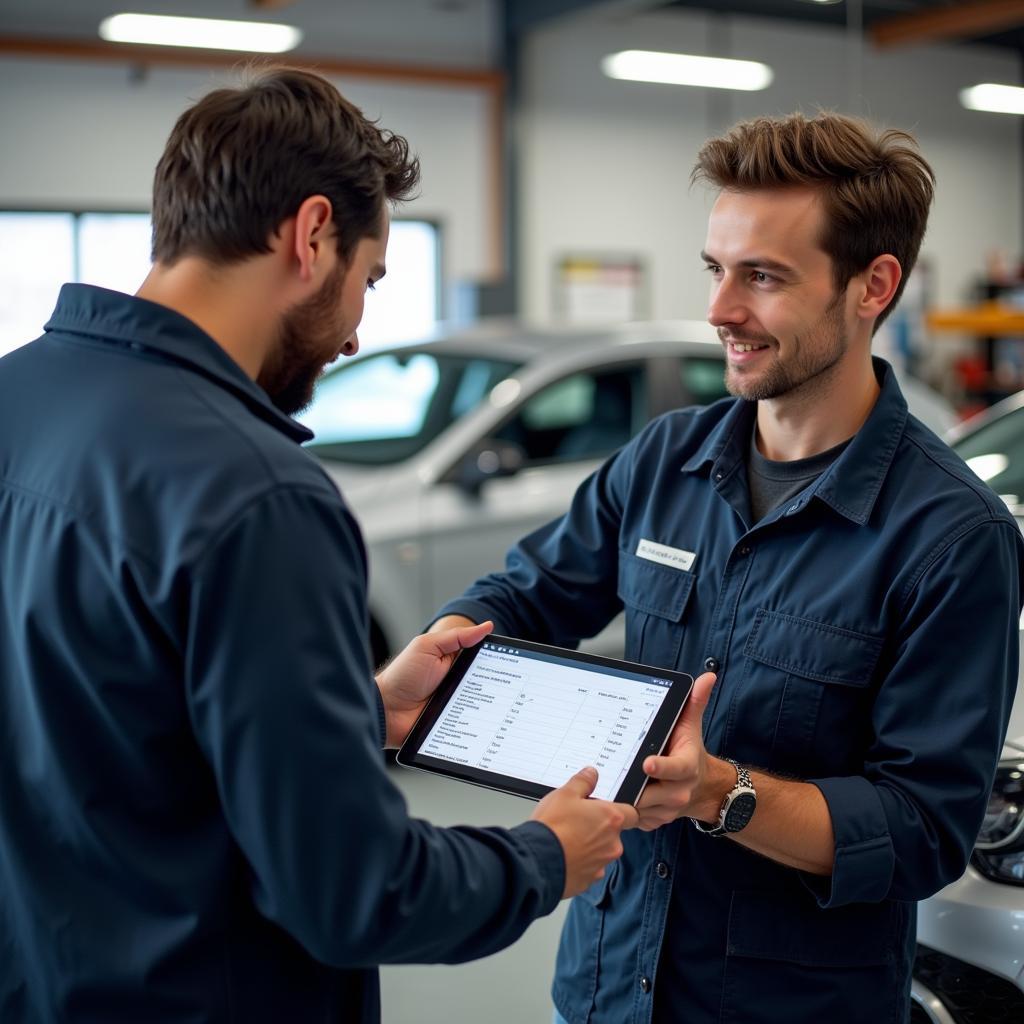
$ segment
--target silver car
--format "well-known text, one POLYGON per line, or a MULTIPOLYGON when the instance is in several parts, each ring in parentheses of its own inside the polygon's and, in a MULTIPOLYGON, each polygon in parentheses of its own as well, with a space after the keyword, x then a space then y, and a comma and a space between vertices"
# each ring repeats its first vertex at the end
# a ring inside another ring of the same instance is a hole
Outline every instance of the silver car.
MULTIPOLYGON (((914 974, 914 1021, 938 1024, 989 1024, 1024 1021, 1024 701, 1020 679, 1007 737, 984 823, 970 864, 963 876, 920 906, 918 918, 918 951, 914 974)), ((1024 391, 950 433, 948 440, 974 471, 1000 494, 1024 526, 1024 391)))
MULTIPOLYGON (((486 325, 441 339, 376 352, 343 365, 322 380, 313 405, 301 419, 318 435, 309 448, 323 461, 362 525, 370 557, 370 611, 374 660, 378 664, 424 627, 435 610, 482 574, 502 568, 505 551, 523 535, 565 511, 579 483, 656 415, 684 405, 706 404, 724 396, 724 352, 714 330, 704 321, 674 321, 589 330, 531 330, 503 323, 486 325)), ((950 405, 918 381, 900 378, 912 412, 940 433, 955 422, 950 405)), ((619 621, 588 645, 593 650, 622 655, 622 627, 619 621)))

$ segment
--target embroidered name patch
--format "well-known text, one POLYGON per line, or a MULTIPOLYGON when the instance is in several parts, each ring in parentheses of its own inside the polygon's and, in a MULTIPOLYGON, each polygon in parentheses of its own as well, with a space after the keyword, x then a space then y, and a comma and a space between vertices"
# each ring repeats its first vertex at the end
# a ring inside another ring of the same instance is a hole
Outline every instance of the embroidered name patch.
POLYGON ((638 557, 686 571, 690 570, 696 558, 696 553, 656 543, 646 539, 640 539, 635 553, 638 557))

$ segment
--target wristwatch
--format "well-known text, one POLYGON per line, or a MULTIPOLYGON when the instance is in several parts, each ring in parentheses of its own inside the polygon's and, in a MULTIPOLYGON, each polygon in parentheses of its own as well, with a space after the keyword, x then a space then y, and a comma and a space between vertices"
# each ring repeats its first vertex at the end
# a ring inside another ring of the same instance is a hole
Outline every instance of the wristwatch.
POLYGON ((756 793, 749 772, 735 761, 729 758, 725 758, 737 771, 737 784, 724 798, 717 822, 711 825, 695 819, 691 819, 698 830, 712 836, 720 836, 740 832, 750 821, 756 808, 756 793))

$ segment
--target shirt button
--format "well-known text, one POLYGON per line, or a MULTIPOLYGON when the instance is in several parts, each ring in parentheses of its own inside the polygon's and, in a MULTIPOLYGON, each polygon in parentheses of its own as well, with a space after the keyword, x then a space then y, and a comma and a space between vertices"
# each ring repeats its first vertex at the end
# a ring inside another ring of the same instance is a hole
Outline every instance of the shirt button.
POLYGON ((715 477, 716 481, 721 481, 723 478, 724 474, 721 472, 716 472, 715 477))
POLYGON ((720 662, 714 657, 708 657, 704 663, 705 670, 709 672, 717 672, 720 667, 720 662))
POLYGON ((739 553, 744 556, 750 554, 751 548, 745 545, 741 547, 739 553))
POLYGON ((670 871, 667 863, 663 861, 659 861, 655 868, 656 875, 661 879, 666 879, 669 875, 670 871))
POLYGON ((651 991, 652 984, 649 978, 645 976, 640 976, 639 983, 642 992, 647 993, 651 991))

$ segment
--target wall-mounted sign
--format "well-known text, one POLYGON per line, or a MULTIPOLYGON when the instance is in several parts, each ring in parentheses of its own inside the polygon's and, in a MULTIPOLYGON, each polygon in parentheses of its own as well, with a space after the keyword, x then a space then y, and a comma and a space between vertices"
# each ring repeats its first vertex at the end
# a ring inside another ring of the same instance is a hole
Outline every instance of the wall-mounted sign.
POLYGON ((621 323, 641 319, 648 316, 644 265, 638 257, 626 255, 587 255, 578 254, 563 256, 555 265, 554 312, 556 319, 575 324, 600 323, 621 323))

